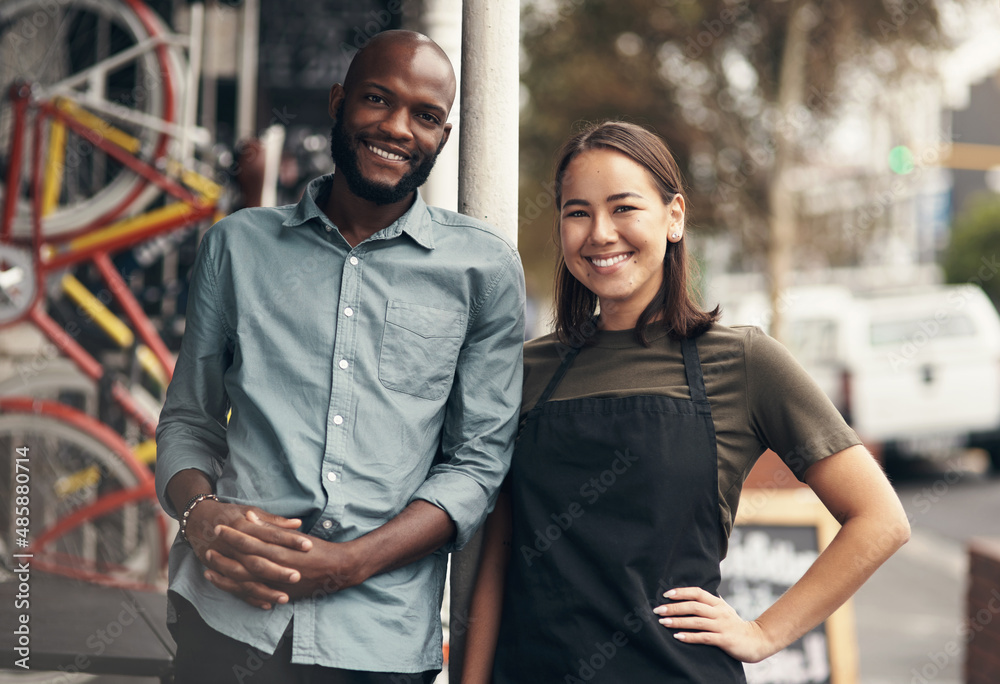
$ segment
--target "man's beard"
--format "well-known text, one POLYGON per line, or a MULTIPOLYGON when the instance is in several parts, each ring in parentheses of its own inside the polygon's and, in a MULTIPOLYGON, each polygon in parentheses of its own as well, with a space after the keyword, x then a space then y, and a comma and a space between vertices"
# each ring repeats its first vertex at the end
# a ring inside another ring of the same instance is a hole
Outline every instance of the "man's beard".
MULTIPOLYGON (((434 165, 441 148, 436 151, 434 155, 426 158, 418 165, 405 174, 394 186, 369 180, 362 175, 359 169, 357 154, 342 124, 343 118, 343 105, 341 105, 331 132, 331 155, 336 167, 336 172, 343 173, 351 192, 361 198, 379 205, 393 204, 404 199, 425 183, 434 165)), ((363 143, 355 139, 358 144, 363 143)))

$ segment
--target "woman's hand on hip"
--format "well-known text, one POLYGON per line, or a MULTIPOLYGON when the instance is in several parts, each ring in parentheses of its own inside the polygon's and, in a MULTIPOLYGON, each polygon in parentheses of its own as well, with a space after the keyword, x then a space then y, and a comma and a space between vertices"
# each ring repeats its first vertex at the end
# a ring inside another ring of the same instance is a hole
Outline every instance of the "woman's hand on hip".
POLYGON ((762 628, 757 622, 742 619, 731 606, 722 599, 698 587, 685 587, 670 590, 663 595, 672 601, 654 608, 653 612, 660 617, 659 623, 672 630, 678 630, 672 635, 682 643, 714 645, 718 647, 734 658, 743 662, 758 662, 774 653, 762 628))

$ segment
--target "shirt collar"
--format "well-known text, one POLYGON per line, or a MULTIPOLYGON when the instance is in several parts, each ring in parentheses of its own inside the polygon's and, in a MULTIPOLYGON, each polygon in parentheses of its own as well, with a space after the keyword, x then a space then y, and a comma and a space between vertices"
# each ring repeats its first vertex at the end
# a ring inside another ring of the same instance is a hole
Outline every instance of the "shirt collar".
MULTIPOLYGON (((418 190, 412 205, 400 218, 390 225, 374 234, 369 240, 394 238, 405 232, 419 244, 428 249, 434 249, 433 226, 428 208, 418 190)), ((316 202, 329 192, 333 177, 332 173, 317 178, 309 182, 292 215, 281 224, 290 228, 299 226, 315 219, 328 224, 330 220, 316 202)))

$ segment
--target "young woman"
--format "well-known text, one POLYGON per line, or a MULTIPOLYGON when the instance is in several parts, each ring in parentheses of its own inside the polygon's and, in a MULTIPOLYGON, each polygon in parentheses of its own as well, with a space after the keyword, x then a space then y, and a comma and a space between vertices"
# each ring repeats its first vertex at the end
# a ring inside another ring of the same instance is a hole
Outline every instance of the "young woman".
POLYGON ((463 684, 543 682, 744 682, 742 662, 757 662, 787 646, 830 615, 909 537, 909 527, 900 502, 875 461, 819 388, 783 347, 756 328, 718 325, 719 310, 704 312, 691 300, 685 244, 685 200, 677 165, 659 137, 636 125, 608 121, 581 132, 565 143, 555 175, 560 253, 556 283, 556 332, 526 345, 522 423, 508 483, 487 523, 482 564, 474 592, 463 684), (744 620, 715 593, 744 478, 765 448, 772 448, 817 495, 843 526, 803 578, 756 620, 744 620))

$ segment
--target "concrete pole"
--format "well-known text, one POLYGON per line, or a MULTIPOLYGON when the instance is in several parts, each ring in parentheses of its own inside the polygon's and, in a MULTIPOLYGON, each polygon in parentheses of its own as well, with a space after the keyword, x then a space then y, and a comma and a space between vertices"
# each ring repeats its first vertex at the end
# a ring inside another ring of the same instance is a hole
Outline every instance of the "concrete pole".
POLYGON ((466 0, 463 4, 461 114, 463 132, 460 142, 459 212, 490 222, 517 242, 519 79, 519 0, 466 0))
POLYGON ((242 17, 240 56, 238 72, 238 94, 236 132, 236 142, 255 136, 256 130, 258 62, 259 42, 260 0, 245 0, 243 4, 242 17))
MULTIPOLYGON (((459 165, 461 93, 457 93, 449 120, 453 127, 449 141, 438 157, 434 170, 420 191, 427 204, 454 211, 458 210, 458 187, 459 165)), ((426 0, 422 17, 425 34, 436 42, 446 52, 454 67, 460 84, 461 78, 462 4, 462 0, 426 0)))
MULTIPOLYGON (((494 224, 516 243, 518 206, 519 30, 519 0, 463 0, 461 107, 462 134, 460 139, 459 212, 494 224)), ((469 611, 469 599, 479 560, 481 532, 463 551, 452 555, 449 683, 460 684, 469 611)))

